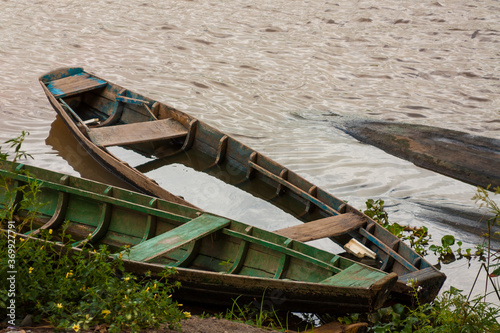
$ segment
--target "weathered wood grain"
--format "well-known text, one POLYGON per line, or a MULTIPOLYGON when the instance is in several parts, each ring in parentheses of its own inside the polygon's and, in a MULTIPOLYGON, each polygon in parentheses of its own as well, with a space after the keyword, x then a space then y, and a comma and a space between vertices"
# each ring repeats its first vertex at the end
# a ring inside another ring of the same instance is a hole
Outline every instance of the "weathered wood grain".
POLYGON ((90 138, 92 142, 99 146, 110 146, 134 144, 159 140, 164 140, 186 136, 188 132, 186 128, 176 121, 171 118, 162 120, 136 123, 94 128, 90 128, 88 132, 90 138))
POLYGON ((131 248, 128 259, 138 261, 147 261, 155 257, 184 245, 192 241, 197 240, 226 226, 230 224, 230 220, 215 216, 206 214, 199 217, 188 222, 168 232, 162 234, 139 244, 131 248))
POLYGON ((50 91, 54 94, 54 97, 59 98, 67 97, 73 95, 84 92, 103 87, 107 85, 107 82, 93 77, 88 74, 84 73, 79 75, 70 76, 56 80, 50 82, 47 86, 50 91))
POLYGON ((342 235, 354 230, 358 229, 367 223, 367 218, 353 213, 346 213, 314 221, 299 225, 277 230, 275 232, 286 237, 303 242, 342 235))

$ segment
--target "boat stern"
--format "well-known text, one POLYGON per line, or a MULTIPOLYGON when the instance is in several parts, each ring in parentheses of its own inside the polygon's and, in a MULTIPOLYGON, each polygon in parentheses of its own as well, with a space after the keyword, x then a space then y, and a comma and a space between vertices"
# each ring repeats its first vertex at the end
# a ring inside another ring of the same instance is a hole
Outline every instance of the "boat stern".
POLYGON ((388 300, 389 294, 392 290, 395 284, 398 279, 398 275, 395 273, 390 273, 382 279, 373 284, 370 288, 370 293, 372 294, 372 298, 373 302, 370 307, 372 309, 378 309, 384 306, 384 304, 388 300))
POLYGON ((48 83, 48 82, 74 75, 84 72, 84 69, 81 67, 63 67, 48 72, 43 75, 39 77, 39 81, 44 84, 48 83))

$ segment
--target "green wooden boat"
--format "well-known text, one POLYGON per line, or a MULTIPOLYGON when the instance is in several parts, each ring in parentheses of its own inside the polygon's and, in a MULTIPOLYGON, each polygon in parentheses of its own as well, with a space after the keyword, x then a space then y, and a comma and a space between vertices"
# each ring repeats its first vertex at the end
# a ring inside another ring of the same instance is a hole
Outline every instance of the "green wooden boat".
MULTIPOLYGON (((0 206, 7 207, 13 197, 18 204, 26 194, 19 189, 25 184, 33 182, 40 184, 41 190, 37 195, 37 200, 45 205, 38 209, 39 214, 30 230, 23 230, 33 241, 41 229, 52 229, 55 235, 65 221, 69 221, 66 231, 77 241, 72 246, 76 249, 87 243, 95 245, 106 244, 116 253, 125 245, 130 245, 130 253, 124 255, 126 269, 137 273, 160 272, 167 266, 176 267, 179 273, 173 276, 183 284, 176 295, 179 299, 209 305, 231 305, 233 299, 239 298, 242 302, 250 302, 263 296, 272 302, 275 308, 295 311, 325 313, 361 312, 374 310, 382 306, 397 278, 396 273, 389 274, 277 234, 192 208, 149 196, 88 180, 21 164, 1 161, 0 166, 0 180, 5 186, 0 186, 0 206)), ((34 207, 19 208, 14 219, 20 224, 34 207)))
POLYGON ((366 257, 359 260, 387 272, 396 272, 399 277, 391 296, 398 302, 410 302, 408 279, 416 280, 422 291, 419 299, 424 303, 433 300, 446 279, 445 275, 416 253, 406 244, 358 210, 285 167, 245 145, 236 139, 189 115, 164 104, 128 90, 85 71, 81 68, 63 68, 48 73, 40 77, 40 82, 51 104, 78 141, 95 159, 111 172, 127 181, 141 192, 187 206, 195 207, 240 220, 245 220, 235 214, 252 210, 247 202, 256 198, 272 206, 280 212, 263 213, 252 218, 270 226, 280 213, 307 224, 292 230, 278 231, 298 240, 305 241, 326 236, 341 246, 348 246, 354 240, 367 248, 357 255, 366 257), (330 229, 330 233, 317 231, 330 229))

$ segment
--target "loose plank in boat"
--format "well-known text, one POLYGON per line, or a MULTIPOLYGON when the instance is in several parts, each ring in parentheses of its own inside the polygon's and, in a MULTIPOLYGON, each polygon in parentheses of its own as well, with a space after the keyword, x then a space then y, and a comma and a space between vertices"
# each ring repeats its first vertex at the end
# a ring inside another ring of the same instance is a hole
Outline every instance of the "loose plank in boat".
POLYGON ((229 225, 231 221, 224 218, 208 214, 204 214, 199 217, 192 220, 176 228, 145 241, 131 248, 127 259, 138 261, 146 261, 172 250, 182 246, 192 241, 197 240, 205 236, 229 225))
POLYGON ((171 139, 186 136, 188 132, 187 129, 174 119, 171 118, 162 120, 142 122, 104 127, 90 128, 88 132, 90 138, 92 142, 99 146, 111 146, 133 144, 159 140, 171 139))
POLYGON ((338 236, 360 228, 367 223, 367 218, 353 213, 347 213, 329 217, 282 229, 274 231, 279 234, 298 241, 305 242, 329 237, 338 236))

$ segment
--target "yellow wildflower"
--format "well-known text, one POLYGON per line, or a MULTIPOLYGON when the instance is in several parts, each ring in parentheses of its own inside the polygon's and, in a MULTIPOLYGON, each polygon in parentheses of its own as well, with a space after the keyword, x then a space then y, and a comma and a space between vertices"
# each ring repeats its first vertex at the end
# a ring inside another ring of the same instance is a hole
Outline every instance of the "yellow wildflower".
POLYGON ((56 306, 59 310, 60 309, 64 306, 60 303, 57 303, 56 306))
POLYGON ((157 285, 156 282, 153 287, 153 289, 156 289, 157 285))
POLYGON ((73 273, 71 269, 66 275, 66 279, 67 278, 73 275, 73 273))
POLYGON ((184 305, 182 304, 178 304, 179 307, 182 307, 184 305))
POLYGON ((107 310, 102 310, 101 314, 105 315, 104 316, 104 318, 107 318, 105 317, 111 313, 111 311, 106 309, 107 310))
POLYGON ((50 234, 54 233, 53 232, 52 228, 51 230, 50 228, 48 232, 50 233, 48 234, 50 234))
POLYGON ((80 328, 79 324, 76 324, 72 326, 72 329, 76 332, 77 332, 81 329, 80 328))
POLYGON ((191 317, 191 313, 186 311, 187 312, 183 312, 183 314, 184 314, 186 318, 190 318, 191 317))
POLYGON ((124 298, 127 299, 127 295, 125 295, 124 298))
POLYGON ((129 278, 128 276, 124 278, 125 283, 126 282, 130 280, 130 276, 129 278))
POLYGON ((31 274, 34 269, 35 268, 31 267, 29 269, 29 274, 31 274))

